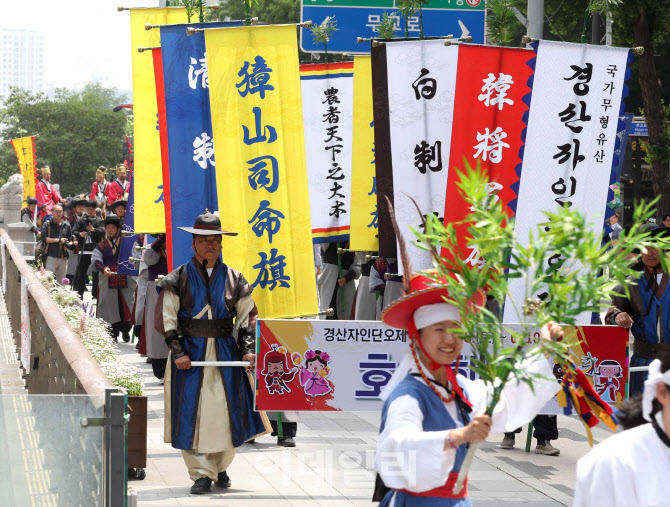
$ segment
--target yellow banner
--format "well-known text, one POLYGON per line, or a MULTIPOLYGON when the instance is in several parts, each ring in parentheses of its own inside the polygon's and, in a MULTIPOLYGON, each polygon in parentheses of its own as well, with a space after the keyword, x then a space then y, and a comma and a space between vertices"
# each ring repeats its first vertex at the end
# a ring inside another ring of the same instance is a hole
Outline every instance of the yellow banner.
POLYGON ((354 83, 353 144, 352 150, 353 156, 352 172, 351 207, 350 249, 358 251, 379 251, 377 212, 377 202, 375 169, 374 134, 371 65, 371 56, 354 56, 354 83))
POLYGON ((15 138, 11 141, 16 154, 23 182, 23 197, 24 201, 29 197, 35 197, 36 193, 35 184, 36 186, 35 169, 36 167, 34 141, 34 137, 15 138))
POLYGON ((133 78, 134 154, 134 188, 135 230, 141 232, 156 233, 165 231, 164 204, 162 190, 162 168, 159 133, 157 129, 157 100, 152 55, 152 51, 138 52, 137 47, 156 47, 160 45, 160 29, 145 30, 145 24, 160 25, 182 23, 186 23, 188 19, 184 7, 171 8, 130 9, 131 35, 131 47, 133 78))
POLYGON ((215 154, 217 165, 217 188, 220 214, 224 229, 240 233, 238 237, 223 237, 223 258, 226 263, 242 272, 254 287, 254 297, 261 317, 272 318, 312 315, 317 314, 317 303, 305 153, 296 25, 211 29, 205 31, 215 154))

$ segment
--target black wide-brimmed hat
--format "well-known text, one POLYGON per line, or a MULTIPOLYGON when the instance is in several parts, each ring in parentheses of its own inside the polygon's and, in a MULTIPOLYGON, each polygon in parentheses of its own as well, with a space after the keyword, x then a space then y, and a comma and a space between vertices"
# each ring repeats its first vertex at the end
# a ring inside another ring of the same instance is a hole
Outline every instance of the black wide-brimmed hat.
POLYGON ((238 233, 225 231, 221 229, 221 223, 218 216, 207 211, 205 213, 198 216, 193 227, 177 227, 186 232, 196 235, 216 235, 237 236, 238 233))
POLYGON ((123 206, 125 209, 127 205, 127 200, 119 200, 111 204, 110 209, 114 210, 117 206, 123 206))
MULTIPOLYGON (((651 233, 649 239, 656 238, 670 238, 670 228, 666 227, 661 227, 654 223, 650 223, 645 226, 645 232, 651 233)), ((635 254, 640 253, 640 249, 635 249, 631 252, 635 254)))
POLYGON ((105 226, 109 224, 113 224, 117 226, 118 227, 120 227, 121 222, 121 218, 118 216, 112 213, 111 213, 106 216, 106 217, 104 222, 105 226))
POLYGON ((84 204, 84 200, 76 198, 72 198, 71 200, 66 203, 64 209, 68 210, 73 208, 79 205, 83 205, 84 204))
POLYGON ((36 205, 38 204, 38 200, 36 198, 32 197, 28 197, 26 200, 26 203, 29 205, 33 204, 36 205))

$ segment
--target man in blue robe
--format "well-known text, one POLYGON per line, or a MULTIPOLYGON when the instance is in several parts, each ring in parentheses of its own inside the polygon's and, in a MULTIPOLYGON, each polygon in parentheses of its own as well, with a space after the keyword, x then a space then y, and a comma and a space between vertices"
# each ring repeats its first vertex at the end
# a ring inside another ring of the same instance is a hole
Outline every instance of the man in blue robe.
MULTIPOLYGON (((606 323, 631 330, 634 338, 632 345, 632 355, 629 363, 631 367, 648 366, 663 351, 670 351, 670 289, 668 285, 670 278, 664 270, 660 260, 661 252, 655 248, 648 248, 646 253, 641 254, 643 272, 637 277, 629 277, 629 281, 636 284, 628 286, 630 296, 626 296, 622 285, 617 285, 613 291, 623 295, 611 297, 613 308, 609 309, 605 318, 606 323)), ((633 372, 630 376, 629 392, 631 397, 642 392, 644 383, 647 378, 647 372, 633 372)), ((656 226, 647 226, 653 237, 669 237, 670 229, 656 226)))
POLYGON ((226 471, 233 459, 237 448, 246 441, 266 433, 260 414, 254 411, 252 386, 243 367, 193 367, 190 361, 249 361, 253 366, 255 358, 255 328, 257 309, 251 296, 252 288, 241 273, 225 265, 220 259, 222 235, 237 235, 222 230, 219 218, 207 212, 198 217, 193 228, 180 228, 193 234, 192 246, 195 253, 191 260, 166 276, 159 284, 160 292, 155 315, 155 328, 164 337, 170 353, 165 378, 165 441, 180 449, 194 484, 191 489, 191 494, 203 494, 210 491, 212 481, 219 487, 228 488, 231 483, 226 471))

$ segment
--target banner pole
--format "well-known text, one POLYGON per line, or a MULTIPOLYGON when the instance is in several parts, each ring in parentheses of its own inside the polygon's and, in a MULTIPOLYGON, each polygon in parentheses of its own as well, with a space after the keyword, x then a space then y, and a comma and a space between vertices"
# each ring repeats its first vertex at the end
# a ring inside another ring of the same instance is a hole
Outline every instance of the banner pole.
POLYGON ((283 428, 282 413, 280 412, 276 412, 277 422, 277 430, 278 438, 282 438, 284 437, 283 432, 283 428))
POLYGON ((343 275, 342 270, 342 255, 340 251, 340 244, 341 243, 337 242, 338 252, 337 254, 338 258, 338 287, 337 289, 340 293, 340 301, 343 314, 345 310, 344 295, 344 286, 339 286, 339 280, 341 280, 343 275))

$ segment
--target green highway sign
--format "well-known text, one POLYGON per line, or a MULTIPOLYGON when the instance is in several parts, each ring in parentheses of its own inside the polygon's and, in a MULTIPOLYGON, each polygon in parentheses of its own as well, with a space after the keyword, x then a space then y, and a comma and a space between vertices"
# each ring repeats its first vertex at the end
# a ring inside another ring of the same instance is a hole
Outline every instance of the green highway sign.
MULTIPOLYGON (((303 0, 304 7, 311 6, 348 7, 372 8, 372 7, 392 9, 398 9, 397 0, 303 0)), ((422 8, 427 9, 444 9, 467 10, 485 10, 485 0, 431 0, 422 8)))

